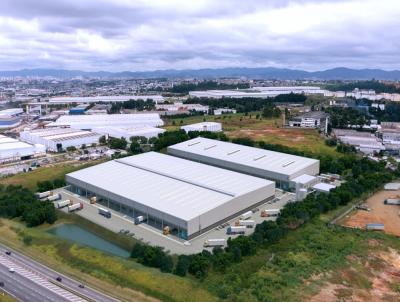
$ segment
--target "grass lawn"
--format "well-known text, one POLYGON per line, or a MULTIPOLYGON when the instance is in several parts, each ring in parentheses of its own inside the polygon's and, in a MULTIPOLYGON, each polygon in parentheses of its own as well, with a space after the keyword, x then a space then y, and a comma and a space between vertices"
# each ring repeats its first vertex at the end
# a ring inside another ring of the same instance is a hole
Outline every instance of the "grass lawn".
MULTIPOLYGON (((68 241, 62 240, 47 231, 53 226, 45 225, 35 228, 27 228, 20 221, 1 219, 0 224, 1 242, 37 260, 90 286, 112 294, 123 301, 216 301, 215 297, 204 289, 200 287, 198 281, 191 278, 183 278, 170 274, 161 273, 158 269, 147 268, 132 260, 115 257, 91 248, 76 245, 68 241), (32 237, 32 243, 28 246, 24 245, 22 241, 23 237, 28 235, 32 237)), ((88 223, 84 224, 72 215, 62 215, 56 224, 69 223, 74 223, 86 228, 91 227, 88 223)), ((105 238, 124 247, 128 244, 115 233, 112 241, 111 234, 104 234, 105 238)), ((101 226, 91 230, 98 234, 102 233, 101 226)))
POLYGON ((194 116, 169 120, 165 127, 168 130, 178 130, 180 125, 184 125, 206 121, 217 122, 221 122, 224 130, 225 134, 231 138, 240 137, 249 137, 256 141, 263 141, 274 144, 279 144, 299 149, 299 150, 312 152, 316 154, 327 154, 335 156, 339 156, 335 149, 326 145, 323 137, 314 129, 282 128, 282 119, 278 118, 262 119, 256 119, 256 115, 260 112, 252 112, 246 116, 243 114, 230 114, 219 116, 194 116))
POLYGON ((21 185, 30 189, 36 192, 37 186, 37 182, 47 180, 51 181, 57 178, 61 178, 65 176, 65 174, 96 164, 100 163, 102 161, 94 161, 92 162, 78 165, 66 164, 59 164, 49 167, 41 167, 35 170, 29 172, 16 174, 8 177, 0 178, 0 184, 9 185, 21 185))

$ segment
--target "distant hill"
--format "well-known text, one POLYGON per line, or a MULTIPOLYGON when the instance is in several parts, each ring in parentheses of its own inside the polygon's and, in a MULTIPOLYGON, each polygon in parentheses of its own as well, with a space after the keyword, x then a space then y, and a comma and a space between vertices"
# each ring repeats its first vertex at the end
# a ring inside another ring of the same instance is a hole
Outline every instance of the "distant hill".
POLYGON ((71 78, 80 76, 87 77, 96 77, 109 78, 113 77, 142 78, 200 78, 209 79, 227 77, 244 77, 256 79, 273 79, 300 80, 304 79, 327 80, 369 80, 373 79, 382 80, 400 80, 400 70, 387 71, 379 69, 352 69, 341 67, 322 71, 310 72, 301 70, 267 67, 265 68, 224 68, 214 69, 160 70, 140 72, 122 71, 124 72, 108 72, 104 71, 88 72, 77 70, 49 69, 26 69, 15 71, 0 71, 0 77, 46 77, 71 78))

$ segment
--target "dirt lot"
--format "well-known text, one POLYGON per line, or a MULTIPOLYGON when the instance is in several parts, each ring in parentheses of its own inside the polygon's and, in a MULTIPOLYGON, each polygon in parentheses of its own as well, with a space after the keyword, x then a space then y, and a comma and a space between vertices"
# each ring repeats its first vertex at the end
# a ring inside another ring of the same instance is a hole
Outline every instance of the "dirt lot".
MULTIPOLYGON (((318 302, 344 301, 361 302, 367 301, 372 302, 393 302, 400 301, 400 254, 395 250, 390 248, 388 251, 370 252, 366 260, 355 256, 350 256, 348 260, 354 264, 349 268, 328 273, 324 284, 317 294, 306 298, 305 301, 318 302)), ((372 240, 369 243, 371 248, 378 243, 372 240)), ((320 276, 316 276, 315 281, 322 279, 320 276)))
POLYGON ((384 200, 388 198, 397 198, 397 195, 400 195, 400 190, 396 191, 385 191, 385 190, 377 193, 371 197, 366 201, 368 206, 371 210, 370 211, 358 210, 352 213, 347 217, 343 221, 341 224, 346 226, 353 227, 358 227, 364 229, 367 223, 384 223, 385 227, 385 232, 392 235, 400 236, 400 205, 385 205, 384 200))

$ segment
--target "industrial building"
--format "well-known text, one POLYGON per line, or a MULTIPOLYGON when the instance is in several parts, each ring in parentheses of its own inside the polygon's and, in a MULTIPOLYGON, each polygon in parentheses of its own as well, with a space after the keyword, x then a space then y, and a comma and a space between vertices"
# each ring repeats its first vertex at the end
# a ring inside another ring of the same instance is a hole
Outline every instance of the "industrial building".
POLYGON ((70 115, 74 115, 85 114, 86 111, 89 106, 90 105, 84 104, 80 104, 70 109, 69 112, 70 115))
POLYGON ((191 124, 183 126, 181 126, 181 129, 188 133, 188 132, 193 131, 197 131, 202 132, 200 131, 218 132, 222 131, 222 125, 221 123, 213 122, 200 122, 202 123, 191 124))
POLYGON ((160 102, 164 102, 164 98, 160 95, 112 95, 110 96, 99 96, 77 97, 56 97, 50 98, 48 102, 42 102, 37 104, 65 104, 78 103, 76 104, 85 103, 104 103, 125 102, 131 100, 152 100, 157 103, 160 102))
POLYGON ((255 98, 262 98, 275 97, 282 94, 313 94, 317 94, 324 95, 329 91, 323 90, 319 87, 311 86, 298 86, 288 87, 284 86, 280 87, 274 86, 269 87, 254 87, 247 89, 225 90, 217 90, 195 91, 190 91, 189 94, 190 97, 204 98, 220 98, 224 97, 229 98, 244 98, 248 97, 255 98))
POLYGON ((12 109, 8 109, 2 110, 0 112, 0 129, 5 128, 10 128, 18 126, 21 122, 21 116, 23 113, 23 109, 19 108, 10 108, 12 109))
POLYGON ((327 134, 328 129, 329 119, 329 114, 321 111, 310 111, 312 112, 303 113, 305 114, 292 118, 289 122, 289 127, 309 128, 322 129, 320 130, 327 134))
POLYGON ((45 126, 50 127, 67 127, 84 130, 89 130, 100 127, 118 127, 122 128, 141 127, 147 126, 156 127, 161 126, 164 124, 159 115, 155 113, 144 113, 142 114, 109 114, 87 115, 74 115, 62 116, 54 122, 45 126))
POLYGON ((75 147, 79 148, 83 145, 88 145, 97 144, 99 141, 100 135, 89 131, 84 131, 75 129, 67 128, 48 128, 44 129, 30 130, 26 129, 20 133, 20 139, 26 142, 33 144, 41 144, 45 146, 48 151, 56 152, 65 149, 69 147, 75 147))
POLYGON ((16 161, 23 159, 27 159, 33 157, 45 155, 46 151, 44 146, 39 144, 32 145, 0 134, 0 163, 16 161))
POLYGON ((156 137, 161 133, 165 132, 167 130, 163 129, 154 127, 147 126, 145 127, 121 128, 117 127, 103 127, 93 128, 92 131, 103 135, 107 135, 111 137, 120 138, 124 137, 128 140, 132 137, 145 137, 149 139, 149 138, 156 137))
POLYGON ((302 174, 315 175, 319 174, 319 160, 256 148, 215 140, 198 137, 194 139, 168 147, 168 153, 172 155, 216 166, 235 171, 271 180, 276 182, 276 186, 283 189, 288 189, 291 185, 291 181, 302 174))
POLYGON ((269 200, 273 199, 275 194, 275 186, 273 182, 259 178, 155 152, 150 152, 111 161, 71 173, 65 176, 70 191, 88 198, 96 196, 97 203, 122 213, 132 218, 142 216, 147 224, 160 230, 168 226, 171 234, 184 239, 190 239, 269 200))
POLYGON ((333 133, 336 138, 342 143, 354 146, 356 149, 365 154, 371 154, 378 153, 383 150, 385 150, 385 146, 382 142, 382 140, 377 137, 373 134, 369 132, 363 132, 354 130, 344 129, 333 129, 333 133))

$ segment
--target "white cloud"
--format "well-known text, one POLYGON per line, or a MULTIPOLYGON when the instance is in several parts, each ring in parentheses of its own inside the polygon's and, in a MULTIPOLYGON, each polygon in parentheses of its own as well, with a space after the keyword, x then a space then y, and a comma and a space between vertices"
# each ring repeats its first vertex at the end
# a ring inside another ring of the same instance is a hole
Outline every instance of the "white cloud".
POLYGON ((192 68, 246 66, 275 66, 316 70, 338 66, 400 69, 400 5, 397 0, 299 1, 251 1, 227 0, 216 1, 208 0, 200 1, 172 0, 135 1, 123 0, 106 1, 86 0, 33 1, 25 0, 2 0, 2 9, 0 13, 0 69, 14 69, 38 67, 49 67, 94 70, 149 70, 171 68, 192 68))

